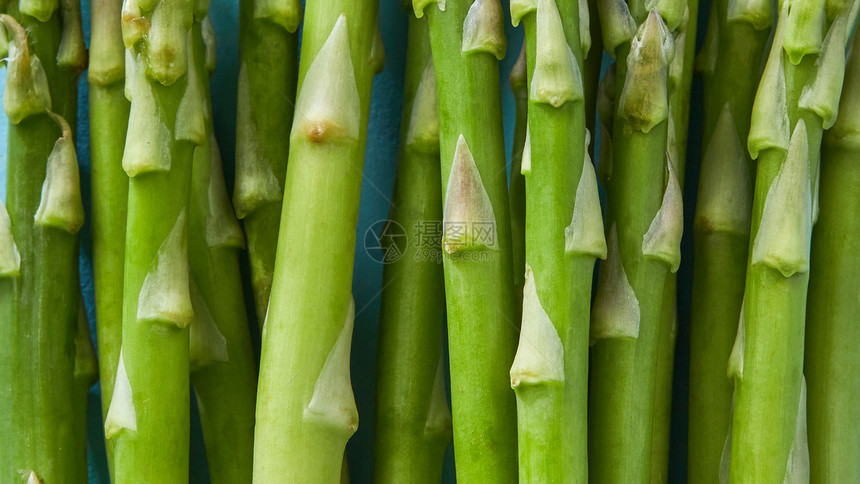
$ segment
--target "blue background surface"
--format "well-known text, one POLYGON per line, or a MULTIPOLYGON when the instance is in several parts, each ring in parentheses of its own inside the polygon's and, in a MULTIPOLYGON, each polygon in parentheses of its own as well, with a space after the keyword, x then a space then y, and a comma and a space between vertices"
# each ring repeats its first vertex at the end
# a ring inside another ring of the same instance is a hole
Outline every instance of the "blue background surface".
MULTIPOLYGON (((403 11, 400 0, 381 0, 379 18, 386 54, 385 71, 375 77, 360 207, 353 286, 356 309, 351 365, 354 392, 360 416, 360 427, 348 444, 347 451, 352 483, 369 483, 373 481, 373 444, 376 354, 382 266, 368 256, 363 247, 365 233, 372 223, 387 218, 395 172, 403 93, 403 79, 407 17, 411 12, 403 11)), ((679 325, 673 404, 672 441, 669 482, 686 482, 686 417, 690 287, 692 264, 691 223, 698 175, 698 154, 700 150, 700 114, 701 86, 696 80, 693 89, 690 137, 685 188, 685 214, 687 225, 682 246, 684 260, 679 275, 679 325)), ((228 188, 232 191, 234 169, 236 93, 238 70, 238 0, 211 0, 210 15, 216 33, 218 64, 211 80, 215 129, 222 151, 228 188)), ((90 484, 109 484, 102 433, 99 388, 98 383, 90 390, 89 407, 88 446, 90 466, 90 484)), ((510 160, 513 124, 513 99, 508 82, 508 74, 517 56, 523 38, 522 29, 514 29, 507 21, 508 54, 500 66, 507 156, 510 160)), ((88 214, 90 205, 88 99, 85 73, 80 81, 77 145, 84 202, 88 214)), ((81 283, 91 327, 95 335, 91 246, 88 222, 81 231, 81 283)), ((209 479, 197 410, 192 409, 192 429, 190 483, 208 483, 209 479)), ((710 0, 704 0, 700 6, 698 40, 701 45, 710 0)), ((453 452, 449 446, 443 481, 454 482, 453 452)), ((88 40, 89 24, 89 1, 83 0, 84 27, 88 40)), ((0 177, 6 177, 5 149, 1 151, 0 177)), ((0 118, 0 139, 5 147, 6 122, 0 118)), ((242 260, 247 295, 249 284, 247 261, 242 260)), ((0 182, 0 194, 5 199, 5 185, 0 182)), ((5 78, 0 75, 0 90, 5 78)))

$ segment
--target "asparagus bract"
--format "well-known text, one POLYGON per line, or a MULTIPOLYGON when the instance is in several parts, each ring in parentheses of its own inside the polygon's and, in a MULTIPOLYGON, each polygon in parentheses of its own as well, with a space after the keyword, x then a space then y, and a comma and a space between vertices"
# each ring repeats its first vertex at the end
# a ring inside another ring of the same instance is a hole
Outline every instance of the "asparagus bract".
POLYGON ((399 259, 384 266, 378 356, 375 480, 379 483, 420 482, 440 482, 444 452, 451 438, 451 419, 445 395, 443 350, 444 294, 440 241, 433 238, 433 231, 442 217, 438 123, 435 77, 431 58, 427 20, 411 17, 409 21, 409 30, 403 120, 401 131, 402 144, 397 178, 389 219, 407 231, 407 246, 398 252, 399 259))
POLYGON ((198 37, 205 9, 195 8, 190 0, 162 0, 148 3, 145 10, 134 0, 125 0, 122 13, 123 38, 126 46, 126 87, 131 103, 128 131, 122 162, 123 168, 130 178, 129 184, 124 279, 122 342, 113 394, 105 422, 105 434, 114 442, 114 474, 116 483, 143 482, 180 483, 188 480, 189 410, 189 327, 193 317, 189 286, 187 243, 187 225, 193 149, 195 145, 205 142, 202 98, 194 67, 195 56, 205 55, 190 42, 192 26, 198 37))
POLYGON ((445 1, 413 0, 416 16, 428 15, 438 94, 443 202, 443 247, 454 431, 454 448, 458 480, 465 482, 517 482, 516 402, 510 391, 509 371, 516 347, 516 326, 514 312, 510 221, 506 182, 500 94, 498 79, 498 59, 504 55, 506 44, 503 32, 503 12, 498 0, 451 0, 445 1))
POLYGON ((237 117, 236 183, 233 199, 238 217, 243 220, 251 271, 255 307, 259 325, 264 322, 272 282, 286 166, 289 149, 289 128, 292 124, 298 69, 298 38, 296 32, 302 14, 300 0, 241 0, 240 5, 240 19, 239 44, 241 61, 239 75, 237 117))
POLYGON ((824 134, 819 179, 819 216, 813 231, 806 332, 804 369, 809 389, 807 402, 810 473, 810 483, 853 482, 860 480, 860 433, 858 408, 860 363, 854 342, 859 338, 856 318, 859 309, 857 296, 860 253, 857 237, 860 208, 860 174, 857 163, 860 97, 860 38, 855 34, 847 64, 838 117, 833 127, 824 134))
POLYGON ((720 462, 730 426, 733 388, 725 370, 734 341, 742 304, 748 253, 750 217, 753 194, 754 165, 742 144, 749 132, 750 115, 770 27, 774 18, 773 6, 768 2, 721 2, 712 5, 705 49, 696 62, 704 77, 704 138, 706 147, 702 161, 694 226, 695 260, 691 327, 689 417, 688 478, 691 483, 711 483, 720 475, 720 462))
POLYGON ((61 96, 52 96, 55 85, 59 94, 68 94, 68 83, 58 75, 59 68, 55 61, 59 37, 59 19, 52 27, 38 28, 34 24, 29 39, 25 29, 9 15, 0 16, 9 40, 4 107, 9 123, 7 151, 7 204, 0 209, 0 237, 3 241, 0 268, 0 320, 5 341, 0 352, 0 477, 4 482, 22 483, 32 479, 60 483, 86 480, 86 462, 80 451, 86 443, 77 423, 81 386, 77 377, 86 372, 84 368, 76 375, 76 343, 79 303, 77 234, 84 217, 72 131, 65 119, 50 110, 61 107, 61 96), (47 60, 43 63, 34 49, 38 40, 47 60))
POLYGON ((256 388, 256 373, 239 270, 238 250, 244 246, 244 237, 231 205, 224 179, 221 159, 214 135, 208 76, 214 66, 214 40, 203 34, 210 28, 208 16, 193 33, 195 81, 204 100, 203 113, 205 121, 206 141, 194 149, 188 238, 189 260, 192 282, 191 299, 194 315, 190 330, 190 362, 191 378, 199 407, 211 482, 229 484, 250 483, 252 479, 253 438, 256 388))
POLYGON ((306 6, 296 113, 290 139, 290 162, 287 172, 275 273, 263 338, 254 453, 254 482, 262 483, 277 482, 287 476, 299 482, 330 483, 339 481, 346 442, 357 428, 358 417, 349 376, 349 355, 354 313, 351 290, 355 236, 372 78, 371 47, 378 3, 372 0, 311 1, 306 6))

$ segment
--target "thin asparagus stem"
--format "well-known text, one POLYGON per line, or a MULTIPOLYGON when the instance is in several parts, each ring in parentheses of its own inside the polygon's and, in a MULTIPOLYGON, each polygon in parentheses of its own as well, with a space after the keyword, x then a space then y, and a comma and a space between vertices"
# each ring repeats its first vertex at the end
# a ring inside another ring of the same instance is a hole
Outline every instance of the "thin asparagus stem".
POLYGON ((514 95, 515 105, 515 121, 513 139, 509 187, 509 203, 511 222, 515 316, 517 321, 521 320, 522 310, 522 299, 525 276, 525 182, 521 169, 527 139, 528 105, 526 47, 524 42, 519 56, 509 76, 509 81, 514 95))
POLYGON ((750 114, 761 73, 762 60, 774 15, 774 6, 768 2, 751 2, 733 3, 730 10, 728 0, 712 3, 705 47, 696 62, 704 77, 704 138, 706 147, 702 162, 694 227, 695 259, 691 326, 689 416, 688 479, 691 484, 714 482, 719 477, 722 452, 730 427, 732 407, 732 383, 725 371, 737 329, 742 304, 749 242, 750 213, 753 195, 754 168, 748 153, 742 146, 749 133, 750 114))
POLYGON ((498 0, 450 0, 446 2, 413 0, 416 16, 428 16, 438 92, 443 200, 443 254, 447 309, 456 467, 458 480, 466 482, 517 482, 516 402, 510 391, 509 371, 516 347, 516 324, 514 316, 510 215, 507 194, 498 69, 498 59, 504 55, 506 44, 503 32, 503 12, 498 0))
POLYGON ((254 454, 254 481, 260 483, 278 482, 288 475, 296 481, 330 483, 340 479, 345 444, 357 428, 358 417, 349 376, 349 355, 354 313, 351 290, 355 236, 372 78, 371 47, 378 3, 372 0, 311 1, 306 4, 296 115, 291 134, 290 163, 287 173, 275 272, 267 321, 264 329, 254 454))
POLYGON ((78 316, 76 320, 74 382, 74 416, 73 425, 75 425, 76 452, 75 461, 77 467, 75 475, 81 482, 85 482, 88 478, 87 445, 87 406, 90 388, 99 380, 99 369, 94 346, 92 340, 86 311, 79 286, 77 296, 79 303, 78 316))
POLYGON ((845 40, 855 20, 848 10, 828 13, 824 2, 795 3, 783 2, 772 47, 754 102, 748 146, 750 153, 757 161, 755 189, 751 221, 750 244, 742 318, 730 362, 735 388, 732 424, 730 482, 774 482, 789 478, 808 479, 808 467, 794 467, 806 452, 805 434, 797 443, 797 428, 805 414, 802 394, 804 333, 814 190, 823 127, 829 127, 835 119, 844 71, 845 40))
MULTIPOLYGON (((580 26, 580 35, 584 38, 587 32, 589 42, 583 44, 583 82, 585 102, 586 126, 590 133, 597 134, 597 102, 603 56, 601 27, 598 12, 597 0, 579 0, 580 26), (587 24, 581 19, 585 19, 585 9, 587 9, 588 19, 587 24)), ((590 156, 594 155, 595 142, 588 146, 590 156)))
POLYGON ((171 483, 188 482, 189 410, 189 325, 194 315, 190 296, 186 228, 194 146, 205 142, 202 94, 195 79, 194 58, 205 54, 190 39, 200 35, 200 21, 206 15, 205 5, 192 5, 191 0, 159 0, 144 11, 135 1, 126 1, 123 7, 123 36, 127 50, 126 57, 127 89, 131 102, 128 132, 122 164, 130 179, 129 187, 124 277, 122 344, 113 394, 105 422, 105 435, 114 441, 114 473, 116 482, 152 482, 171 483))
POLYGON ((667 275, 677 269, 680 262, 680 241, 683 228, 680 187, 674 161, 667 154, 669 66, 674 54, 674 40, 671 30, 680 25, 686 2, 664 2, 661 13, 654 9, 649 14, 641 3, 630 3, 629 13, 625 4, 616 2, 601 10, 605 45, 619 60, 616 77, 621 90, 617 97, 610 173, 604 178, 609 180, 609 256, 603 268, 592 318, 591 337, 597 340, 592 350, 592 368, 589 428, 589 472, 593 482, 649 482, 651 477, 652 435, 657 380, 658 350, 663 301, 663 289, 667 275), (641 19, 638 30, 633 37, 634 19, 641 19))
POLYGON ((203 95, 206 141, 195 148, 193 160, 188 243, 192 285, 191 300, 195 318, 190 329, 190 357, 191 380, 197 397, 211 482, 227 484, 251 483, 252 479, 254 417, 257 380, 239 268, 238 251, 244 247, 244 236, 233 211, 224 180, 222 162, 214 135, 208 76, 214 68, 214 38, 203 33, 211 27, 207 16, 200 28, 193 31, 195 71, 194 79, 203 95))
MULTIPOLYGON (((54 15, 51 26, 39 26, 33 17, 29 39, 24 27, 10 16, 0 15, 9 39, 6 88, 2 99, 9 124, 7 151, 7 206, 0 211, 0 224, 3 242, 0 287, 0 320, 6 341, 0 350, 0 477, 5 482, 22 483, 32 479, 60 483, 86 480, 86 462, 81 460, 86 439, 75 419, 80 416, 75 404, 86 391, 76 378, 76 335, 78 331, 77 233, 83 223, 83 208, 80 192, 78 169, 71 128, 62 117, 52 113, 52 100, 59 108, 68 83, 55 62, 60 35, 59 15, 54 15), (48 60, 42 63, 36 52, 36 41, 43 42, 38 46, 48 60)), ((17 3, 8 7, 18 15, 17 3)))
POLYGON ((441 241, 434 238, 435 224, 442 219, 438 116, 436 106, 436 88, 426 19, 410 17, 400 160, 389 219, 394 227, 402 227, 409 235, 403 248, 394 240, 386 241, 400 258, 384 267, 377 378, 377 401, 375 479, 376 483, 440 482, 444 452, 451 439, 451 418, 445 395, 443 354, 444 286, 441 259, 441 241))
MULTIPOLYGON (((121 161, 125 143, 130 105, 124 94, 125 64, 121 25, 121 0, 97 0, 91 2, 90 64, 88 73, 92 203, 91 208, 91 226, 96 318, 103 419, 106 415, 112 398, 122 338, 122 304, 123 272, 128 191, 128 177, 123 170, 121 161)), ((113 470, 113 443, 107 439, 106 446, 109 469, 113 470)))
POLYGON ((236 184, 233 199, 238 217, 243 221, 251 270, 254 301, 258 322, 261 326, 265 319, 272 280, 289 146, 289 128, 292 124, 298 71, 298 37, 296 33, 301 17, 301 5, 299 0, 240 0, 240 63, 237 120, 236 184))
POLYGON ((860 408, 856 403, 860 398, 860 360, 855 344, 860 336, 856 318, 860 308, 855 289, 860 286, 860 241, 856 236, 860 228, 860 173, 857 162, 860 103, 860 36, 855 34, 847 64, 838 117, 833 127, 824 134, 820 172, 819 216, 813 231, 810 277, 808 299, 804 370, 808 385, 808 428, 811 483, 857 482, 860 477, 860 418, 860 408))

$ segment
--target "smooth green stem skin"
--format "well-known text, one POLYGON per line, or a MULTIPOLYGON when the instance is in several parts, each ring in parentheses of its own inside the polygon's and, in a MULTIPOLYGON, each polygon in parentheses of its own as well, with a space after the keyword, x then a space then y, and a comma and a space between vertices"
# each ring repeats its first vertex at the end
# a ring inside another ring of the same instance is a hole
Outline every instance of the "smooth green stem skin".
POLYGON ((427 21, 410 16, 405 87, 406 97, 404 104, 401 133, 403 144, 389 219, 404 228, 409 236, 401 258, 384 266, 377 373, 377 407, 375 455, 375 483, 420 482, 437 483, 441 480, 443 456, 451 437, 450 415, 443 395, 434 395, 434 389, 441 366, 444 320, 444 284, 439 241, 429 242, 422 239, 420 229, 428 224, 434 228, 442 219, 440 162, 437 137, 435 149, 429 149, 416 143, 404 143, 411 124, 425 121, 412 117, 415 96, 431 56, 427 21))
MULTIPOLYGON (((257 376, 240 274, 238 247, 227 245, 211 245, 206 241, 211 232, 207 227, 208 218, 213 213, 210 209, 210 184, 220 184, 224 194, 227 193, 221 166, 212 164, 213 151, 218 149, 211 143, 214 139, 211 115, 206 121, 207 136, 209 141, 195 148, 193 161, 188 240, 189 262, 192 277, 219 331, 226 340, 227 361, 213 361, 198 369, 192 371, 191 377, 198 403, 211 481, 215 484, 239 484, 252 482, 253 439, 257 376)), ((197 78, 208 79, 204 56, 196 56, 197 78)), ((194 40, 196 49, 205 50, 202 37, 197 35, 194 40)), ((208 81, 203 83, 207 104, 209 100, 208 81)))
POLYGON ((601 70, 604 52, 602 48, 603 42, 597 4, 598 0, 588 0, 589 16, 589 29, 591 40, 591 46, 583 61, 583 84, 585 99, 586 126, 590 133, 592 142, 588 148, 593 160, 596 145, 597 127, 597 93, 600 81, 601 70))
MULTIPOLYGON (((531 270, 540 303, 558 333, 563 349, 563 383, 542 378, 536 374, 536 381, 520 382, 516 387, 519 446, 519 476, 522 483, 588 483, 587 447, 588 354, 591 285, 595 256, 566 253, 565 230, 571 222, 578 185, 585 160, 585 116, 583 100, 568 102, 557 108, 547 103, 530 100, 528 107, 532 159, 541 161, 531 164, 529 173, 525 174, 525 262, 531 270)), ((581 55, 577 1, 555 0, 566 39, 581 67, 581 55)), ((525 27, 529 80, 534 72, 538 37, 536 15, 530 14, 522 19, 525 27)))
MULTIPOLYGON (((293 132, 290 154, 269 316, 264 329, 257 408, 254 456, 254 483, 266 483, 284 481, 310 483, 332 483, 340 479, 345 443, 355 430, 356 422, 333 412, 317 418, 305 418, 305 413, 314 393, 315 385, 330 352, 342 331, 350 303, 356 228, 373 70, 370 59, 372 33, 376 25, 378 2, 371 0, 313 1, 306 3, 300 70, 300 94, 305 75, 342 13, 348 25, 349 48, 355 75, 360 112, 357 138, 329 139, 325 134, 329 123, 337 123, 338 119, 314 119, 321 129, 299 128, 293 132)), ((352 398, 350 389, 328 388, 340 396, 352 398)), ((341 74, 347 65, 328 67, 341 74)))
MULTIPOLYGON (((289 151, 289 132, 292 124, 298 73, 298 35, 287 31, 282 27, 268 20, 254 18, 254 0, 241 0, 239 40, 241 64, 247 73, 248 105, 238 110, 237 124, 252 125, 256 131, 256 140, 245 139, 246 130, 240 128, 237 133, 237 157, 250 156, 256 152, 277 178, 279 185, 283 189, 289 151), (242 148, 244 144, 256 143, 256 151, 242 148)), ((272 282, 282 202, 281 198, 258 205, 246 214, 238 211, 243 222, 250 265, 255 307, 259 326, 264 324, 272 282)), ((243 161, 237 158, 237 166, 241 166, 243 161)))
POLYGON ((515 106, 515 123, 514 128, 509 187, 509 204, 511 221, 514 297, 516 321, 520 321, 522 310, 522 302, 525 268, 525 181, 521 171, 521 166, 526 137, 528 117, 528 93, 525 83, 526 79, 522 79, 522 85, 514 86, 512 78, 512 88, 514 92, 515 106))
MULTIPOLYGON (((128 186, 128 177, 121 165, 129 115, 130 103, 125 97, 123 84, 124 60, 119 18, 121 2, 117 0, 103 0, 91 3, 91 13, 93 34, 90 43, 92 62, 89 78, 89 106, 91 173, 91 227, 93 268, 95 293, 96 327, 98 342, 100 382, 103 418, 107 413, 113 393, 122 339, 122 297, 128 186), (107 23, 112 16, 114 25, 107 23)), ((113 469, 113 444, 108 438, 106 445, 109 468, 113 469)))
POLYGON ((31 469, 45 482, 62 483, 79 483, 86 475, 77 451, 62 451, 79 448, 73 401, 77 390, 74 379, 75 347, 78 307, 77 236, 55 228, 34 226, 33 220, 41 198, 42 184, 46 174, 46 162, 58 135, 57 123, 46 115, 40 114, 9 125, 7 151, 8 160, 7 207, 12 222, 13 236, 21 257, 20 276, 1 280, 0 322, 5 341, 0 347, 0 435, 0 480, 11 483, 25 483, 31 469))
MULTIPOLYGON (((129 188, 124 276, 124 293, 122 337, 122 358, 132 391, 137 430, 122 429, 114 438, 114 470, 116 483, 157 482, 166 484, 187 482, 188 476, 190 418, 189 413, 189 330, 167 321, 138 320, 138 300, 144 281, 158 255, 159 249, 183 212, 187 213, 191 183, 192 159, 194 146, 192 142, 179 140, 169 143, 170 165, 169 172, 145 172, 130 178, 129 188)), ((177 110, 189 81, 185 74, 168 87, 146 76, 161 116, 159 120, 169 131, 171 138, 175 140, 177 110)), ((199 34, 200 24, 195 22, 194 28, 199 34)), ((188 260, 183 258, 175 263, 185 264, 188 260)))
MULTIPOLYGON (((731 421, 733 384, 726 374, 726 365, 736 337, 744 290, 749 240, 749 234, 728 230, 716 230, 710 220, 697 218, 694 228, 694 259, 692 309, 690 328, 690 367, 688 477, 690 484, 709 484, 718 482, 720 461, 731 421)), ((770 29, 757 30, 748 22, 726 21, 726 1, 713 3, 711 15, 716 16, 719 39, 719 48, 714 70, 704 76, 704 138, 706 146, 711 140, 717 120, 724 106, 728 103, 740 142, 746 140, 749 132, 751 111, 760 75, 762 60, 770 29)), ((702 188, 711 181, 701 177, 699 184, 702 188)), ((750 177, 754 176, 752 161, 748 158, 750 177)), ((726 160, 728 170, 731 160, 726 160)))
POLYGON ((856 132, 858 96, 860 92, 860 36, 855 36, 847 65, 839 116, 834 127, 824 134, 820 172, 819 217, 813 231, 809 289, 808 296, 804 371, 808 386, 807 400, 808 436, 810 459, 810 483, 860 482, 860 408, 857 404, 860 399, 860 356, 854 343, 860 338, 860 327, 855 323, 859 308, 856 293, 860 271, 860 240, 857 236, 860 229, 860 169, 858 164, 856 141, 846 139, 856 132))
POLYGON ((454 446, 458 481, 473 483, 508 483, 517 481, 516 402, 510 388, 509 372, 516 348, 518 324, 514 317, 510 219, 507 195, 500 90, 498 79, 498 62, 492 54, 481 52, 461 53, 463 24, 471 2, 464 0, 449 0, 443 12, 432 4, 424 10, 430 21, 430 35, 436 74, 440 123, 442 190, 447 187, 458 139, 461 135, 466 139, 494 211, 496 226, 496 247, 492 250, 472 250, 466 255, 445 256, 444 263, 454 430, 454 446))

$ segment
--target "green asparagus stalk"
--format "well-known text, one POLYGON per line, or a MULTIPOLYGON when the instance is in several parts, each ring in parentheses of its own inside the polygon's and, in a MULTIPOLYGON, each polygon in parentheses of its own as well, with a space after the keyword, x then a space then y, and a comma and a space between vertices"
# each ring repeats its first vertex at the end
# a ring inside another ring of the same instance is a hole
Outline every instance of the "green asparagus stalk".
POLYGON ((713 483, 720 477, 720 463, 731 420, 733 387, 725 369, 735 337, 742 304, 749 242, 750 213, 752 208, 754 167, 748 153, 743 148, 743 140, 747 139, 754 96, 760 77, 762 60, 774 15, 774 6, 769 2, 736 2, 720 1, 712 4, 704 50, 696 62, 704 77, 704 135, 706 148, 702 161, 694 226, 695 260, 691 327, 689 417, 688 476, 689 483, 713 483))
POLYGON ((264 323, 271 288, 289 146, 289 128, 292 123, 298 68, 298 37, 296 33, 301 17, 301 5, 299 0, 241 0, 239 42, 241 62, 239 75, 237 117, 236 185, 233 194, 233 200, 237 215, 243 222, 250 264, 255 307, 259 325, 264 323))
POLYGON ((522 164, 526 187, 526 267, 522 325, 518 350, 511 371, 511 381, 517 397, 519 441, 519 474, 521 482, 587 482, 587 402, 589 319, 592 275, 595 258, 607 256, 596 176, 587 151, 586 122, 582 72, 583 44, 576 5, 573 1, 539 0, 536 9, 520 12, 526 35, 530 76, 528 101, 529 151, 522 164))
POLYGON ((225 184, 221 159, 214 136, 208 78, 215 66, 214 40, 208 16, 193 35, 195 71, 193 78, 204 98, 204 116, 207 141, 197 146, 194 151, 189 219, 188 251, 192 282, 191 299, 194 316, 190 329, 190 361, 191 377, 198 403, 211 481, 224 484, 251 483, 252 476, 253 441, 256 388, 256 368, 253 356, 239 269, 238 250, 244 247, 244 235, 234 213, 225 184))
POLYGON ((661 10, 648 13, 641 4, 614 2, 601 10, 605 45, 618 59, 616 83, 623 88, 618 92, 614 120, 611 172, 608 176, 609 215, 608 259, 602 271, 592 319, 591 336, 596 342, 593 348, 589 429, 589 472, 593 482, 649 482, 651 478, 652 440, 664 288, 667 275, 677 270, 680 260, 680 243, 683 227, 680 186, 676 173, 675 161, 667 154, 669 69, 674 53, 675 42, 671 31, 681 23, 686 2, 667 2, 660 3, 661 10), (634 37, 635 19, 642 19, 634 37))
POLYGON ((509 76, 509 81, 514 95, 515 105, 515 118, 508 194, 511 224, 511 228, 514 292, 514 300, 516 321, 521 320, 522 308, 522 298, 525 276, 525 181, 521 169, 527 140, 528 106, 526 47, 524 42, 519 56, 509 76))
POLYGON ((510 392, 509 372, 516 347, 516 335, 510 217, 507 195, 498 67, 498 60, 505 54, 506 42, 503 32, 503 12, 498 0, 450 0, 446 1, 413 0, 416 16, 428 16, 438 92, 443 200, 443 249, 454 430, 454 448, 458 480, 465 482, 517 482, 516 400, 510 392))
MULTIPOLYGON (((106 416, 112 397, 122 338, 122 304, 123 272, 128 191, 128 177, 121 167, 129 114, 129 103, 124 94, 125 65, 121 26, 121 0, 96 0, 91 2, 90 64, 88 73, 92 203, 91 201, 91 226, 96 319, 103 418, 106 416)), ((111 441, 106 441, 109 468, 113 468, 113 449, 111 441)))
MULTIPOLYGON (((78 318, 77 233, 83 223, 83 207, 80 193, 78 169, 71 128, 61 116, 52 113, 52 91, 49 82, 54 82, 61 94, 66 83, 57 75, 56 46, 48 62, 43 63, 32 47, 40 40, 43 52, 51 48, 50 40, 59 38, 59 29, 33 27, 29 40, 24 28, 10 16, 0 17, 9 39, 6 88, 3 95, 4 107, 9 123, 7 150, 7 207, 0 209, 0 236, 2 240, 0 292, 0 320, 6 340, 0 351, 0 477, 4 482, 83 482, 86 478, 86 463, 80 452, 85 441, 75 420, 79 415, 73 402, 80 402, 80 386, 76 377, 76 339, 78 318)), ((18 13, 16 4, 9 6, 11 11, 18 13)))
POLYGON ((811 483, 857 482, 860 478, 860 422, 859 393, 860 361, 854 344, 859 338, 856 316, 860 310, 856 293, 860 283, 860 247, 856 235, 860 229, 860 172, 857 165, 860 101, 860 36, 855 35, 846 69, 838 116, 833 127, 824 134, 819 181, 819 216, 813 231, 810 277, 808 299, 804 370, 808 385, 808 428, 811 483))
POLYGON ((200 22, 206 13, 206 5, 194 4, 189 0, 161 0, 144 5, 128 0, 123 5, 122 24, 126 53, 127 93, 132 101, 122 166, 130 178, 129 184, 124 279, 122 342, 113 395, 105 421, 105 434, 114 442, 114 473, 116 482, 186 482, 188 478, 189 404, 189 326, 193 316, 190 294, 186 228, 194 146, 205 142, 204 103, 194 67, 194 59, 205 54, 189 40, 200 35, 200 22))
POLYGON ((389 218, 394 225, 404 228, 410 236, 405 247, 390 246, 401 258, 384 266, 378 353, 375 481, 379 483, 422 482, 439 482, 442 474, 443 455, 451 437, 451 419, 445 395, 443 355, 444 294, 440 240, 432 240, 434 224, 442 219, 438 116, 436 106, 436 88, 426 19, 410 17, 409 25, 400 164, 389 218))
MULTIPOLYGON (((583 43, 583 83, 585 102, 586 126, 590 133, 597 133, 597 92, 599 87, 601 70, 603 58, 601 25, 598 13, 598 0, 579 0, 580 30, 580 37, 589 41, 583 43)), ((594 156, 594 142, 588 146, 590 156, 594 156)))
POLYGON ((290 153, 270 309, 264 328, 254 453, 254 481, 260 483, 278 482, 286 476, 298 482, 335 483, 340 477, 345 444, 357 428, 358 417, 349 376, 349 359, 354 310, 350 295, 355 236, 372 78, 371 47, 378 3, 372 0, 311 1, 306 6, 295 120, 291 134, 290 153))
POLYGON ((772 48, 754 102, 748 146, 751 155, 758 160, 751 221, 749 258, 742 316, 729 367, 735 386, 730 453, 730 482, 774 482, 789 478, 808 480, 808 466, 796 466, 806 454, 805 432, 797 443, 797 430, 805 415, 802 394, 804 334, 814 191, 823 128, 831 127, 836 116, 844 69, 845 40, 854 23, 854 17, 845 6, 840 12, 827 11, 831 6, 822 2, 783 3, 772 48))
POLYGON ((74 452, 76 452, 75 462, 78 467, 75 473, 80 482, 86 482, 88 475, 87 450, 87 409, 89 390, 99 379, 99 369, 95 351, 92 340, 87 316, 80 288, 78 288, 78 316, 76 320, 75 349, 74 378, 74 418, 76 446, 74 452))

